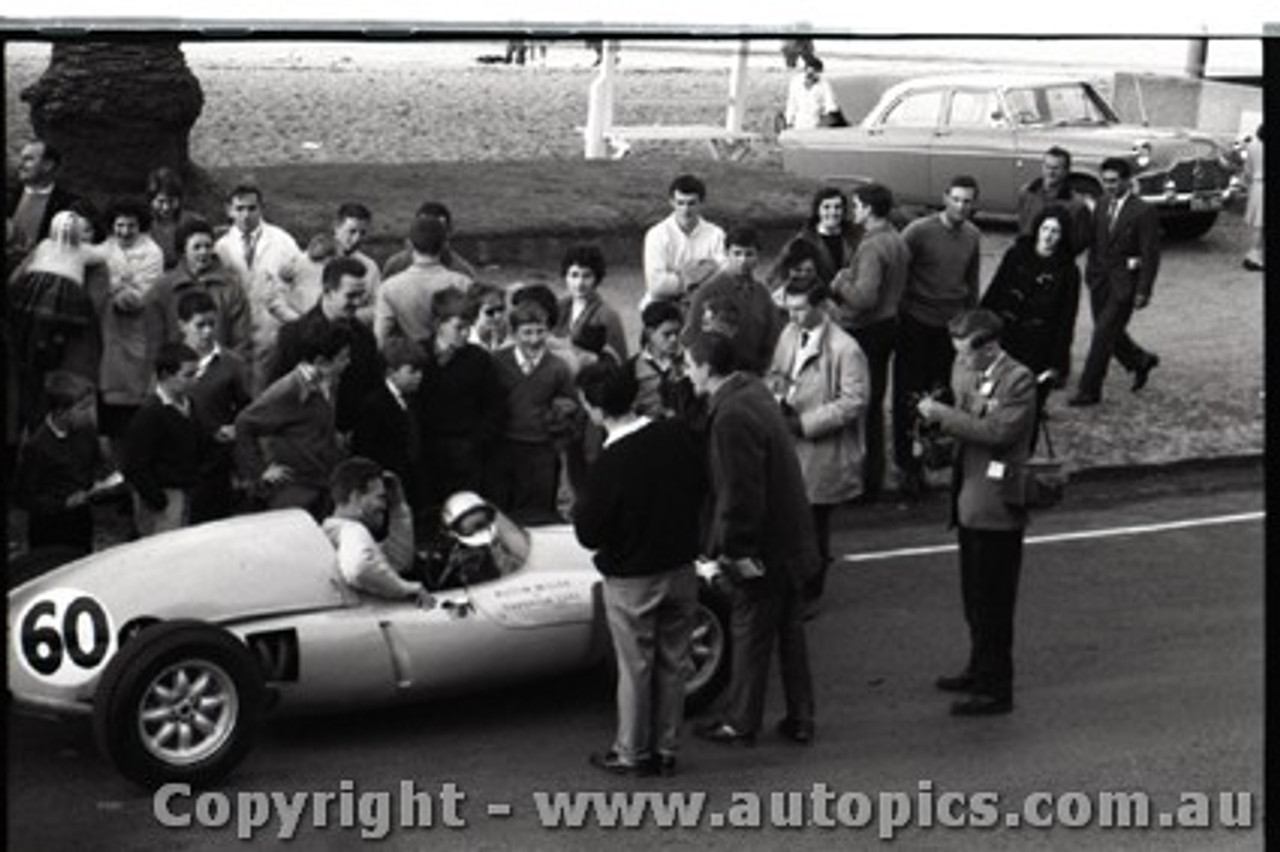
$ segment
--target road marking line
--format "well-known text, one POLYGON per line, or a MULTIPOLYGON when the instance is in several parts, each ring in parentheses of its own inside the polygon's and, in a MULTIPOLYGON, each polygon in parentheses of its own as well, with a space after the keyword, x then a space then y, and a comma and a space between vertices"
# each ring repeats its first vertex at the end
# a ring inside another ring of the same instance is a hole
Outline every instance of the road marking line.
MULTIPOLYGON (((1263 519, 1265 511, 1253 512, 1127 527, 1109 528, 1032 536, 1025 539, 1027 545, 1155 533, 1199 527, 1248 522, 1263 519)), ((847 554, 839 558, 844 562, 861 562, 955 552, 959 545, 951 544, 847 554)))

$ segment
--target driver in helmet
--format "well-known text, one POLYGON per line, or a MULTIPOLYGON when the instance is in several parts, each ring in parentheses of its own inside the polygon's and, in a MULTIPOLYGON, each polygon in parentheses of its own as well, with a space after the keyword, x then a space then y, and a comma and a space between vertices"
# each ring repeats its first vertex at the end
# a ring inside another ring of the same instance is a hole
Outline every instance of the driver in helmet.
POLYGON ((462 491, 449 496, 442 509, 441 520, 444 532, 442 546, 434 553, 429 571, 435 580, 430 585, 437 589, 472 585, 493 580, 516 571, 528 556, 530 545, 528 535, 494 506, 474 492, 462 491))

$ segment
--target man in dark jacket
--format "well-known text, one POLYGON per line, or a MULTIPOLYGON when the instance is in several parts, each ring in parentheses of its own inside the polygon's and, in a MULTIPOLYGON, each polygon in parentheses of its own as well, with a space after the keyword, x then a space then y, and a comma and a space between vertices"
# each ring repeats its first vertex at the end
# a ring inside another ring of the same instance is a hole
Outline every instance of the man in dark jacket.
POLYGON ((18 255, 28 253, 40 240, 48 236, 52 218, 56 213, 70 208, 76 197, 57 184, 55 179, 62 159, 56 149, 39 140, 29 141, 21 150, 17 172, 18 183, 9 190, 6 201, 6 215, 13 227, 11 247, 18 255))
POLYGON ((1159 222, 1155 209, 1132 193, 1130 163, 1123 158, 1107 158, 1099 168, 1105 195, 1095 210, 1094 232, 1086 267, 1086 284, 1089 290, 1094 326, 1091 342, 1076 394, 1067 402, 1074 407, 1099 404, 1109 362, 1113 356, 1133 374, 1132 391, 1139 392, 1147 383, 1149 374, 1159 363, 1158 356, 1143 349, 1127 333, 1127 325, 1134 310, 1142 310, 1149 303, 1160 263, 1159 222))
POLYGON ((681 420, 670 418, 654 421, 632 411, 639 386, 633 370, 606 360, 586 366, 576 377, 581 399, 588 416, 608 434, 600 455, 590 468, 574 507, 574 527, 582 546, 596 550, 595 563, 604 576, 604 604, 618 662, 617 733, 611 750, 591 755, 592 765, 616 774, 673 773, 683 712, 686 668, 697 597, 697 579, 693 565, 699 550, 699 514, 705 488, 705 473, 697 438, 681 420))
POLYGON ((354 426, 361 405, 369 393, 380 386, 383 380, 383 366, 372 330, 357 319, 358 311, 366 304, 368 291, 365 266, 357 258, 345 257, 331 260, 326 265, 322 274, 322 294, 315 306, 302 316, 280 328, 274 358, 268 374, 268 383, 274 382, 291 371, 301 361, 305 342, 322 335, 335 323, 343 321, 348 325, 351 335, 350 364, 342 374, 335 392, 336 427, 339 432, 349 432, 354 426))
POLYGON ((778 404, 758 377, 735 369, 734 341, 715 332, 696 336, 686 350, 687 371, 698 393, 709 397, 707 431, 711 491, 704 515, 704 552, 716 558, 728 581, 731 599, 732 673, 724 715, 699 729, 699 735, 714 742, 752 744, 762 723, 769 658, 777 636, 787 713, 776 727, 782 735, 799 743, 811 743, 814 733, 814 698, 802 618, 802 589, 820 566, 815 532, 793 440, 778 404))

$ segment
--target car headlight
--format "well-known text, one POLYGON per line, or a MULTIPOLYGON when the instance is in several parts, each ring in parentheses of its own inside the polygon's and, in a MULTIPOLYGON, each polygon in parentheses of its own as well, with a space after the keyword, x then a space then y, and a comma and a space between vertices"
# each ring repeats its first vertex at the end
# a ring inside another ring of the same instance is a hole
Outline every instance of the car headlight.
POLYGON ((1134 145, 1133 156, 1134 162, 1138 169, 1145 169, 1151 164, 1151 146, 1149 142, 1139 142, 1134 145))

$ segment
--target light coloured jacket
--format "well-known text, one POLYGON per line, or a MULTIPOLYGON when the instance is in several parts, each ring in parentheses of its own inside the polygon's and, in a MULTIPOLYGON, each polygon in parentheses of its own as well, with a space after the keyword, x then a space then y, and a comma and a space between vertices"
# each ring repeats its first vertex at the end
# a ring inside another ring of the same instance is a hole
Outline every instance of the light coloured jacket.
POLYGON ((796 358, 800 345, 801 328, 790 322, 782 331, 775 350, 770 377, 775 392, 797 412, 803 433, 795 442, 809 502, 816 505, 836 504, 860 496, 862 489, 862 469, 865 453, 864 430, 870 383, 867 360, 858 343, 828 318, 810 333, 816 335, 803 355, 797 370, 796 358))
POLYGON ((985 376, 957 362, 953 368, 952 383, 957 405, 941 410, 938 420, 943 431, 958 440, 956 465, 953 469, 953 522, 970 529, 1015 530, 1024 528, 1028 519, 1025 504, 1029 474, 1025 467, 1035 426, 1036 382, 1030 370, 1005 353, 985 376))

